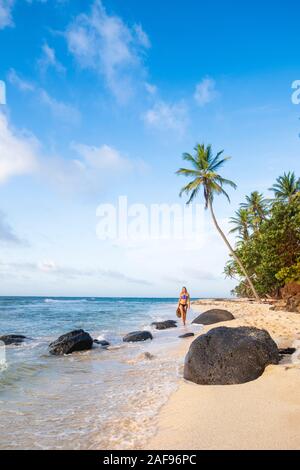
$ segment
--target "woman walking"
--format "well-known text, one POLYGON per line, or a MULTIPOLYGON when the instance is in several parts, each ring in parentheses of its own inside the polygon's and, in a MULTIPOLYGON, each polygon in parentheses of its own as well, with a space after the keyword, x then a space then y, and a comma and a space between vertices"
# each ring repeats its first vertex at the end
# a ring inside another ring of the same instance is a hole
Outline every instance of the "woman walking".
POLYGON ((190 296, 188 292, 187 291, 186 287, 183 287, 179 297, 178 308, 180 311, 183 324, 185 327, 186 323, 187 310, 190 309, 190 296))

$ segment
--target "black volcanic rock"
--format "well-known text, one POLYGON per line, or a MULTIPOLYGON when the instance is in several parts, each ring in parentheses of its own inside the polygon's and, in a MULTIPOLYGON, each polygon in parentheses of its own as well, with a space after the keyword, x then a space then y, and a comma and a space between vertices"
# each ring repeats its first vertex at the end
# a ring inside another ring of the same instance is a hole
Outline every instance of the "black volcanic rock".
POLYGON ((55 355, 59 355, 70 354, 74 352, 79 351, 90 350, 93 344, 93 340, 90 335, 86 332, 81 329, 80 330, 76 330, 68 333, 61 336, 55 341, 49 344, 49 350, 50 354, 55 355))
POLYGON ((179 338, 183 339, 191 337, 193 337, 196 335, 193 333, 185 333, 187 334, 180 335, 179 338))
POLYGON ((140 342, 145 341, 149 339, 152 340, 153 338, 152 334, 148 331, 135 331, 137 332, 132 332, 126 335, 123 339, 124 342, 140 342))
POLYGON ((5 345, 18 345, 25 341, 26 337, 22 335, 18 335, 12 334, 10 335, 6 335, 0 336, 0 341, 4 342, 5 345))
POLYGON ((104 347, 109 347, 110 345, 110 343, 108 341, 104 340, 102 340, 94 339, 93 342, 98 345, 104 347))
POLYGON ((177 328, 177 322, 174 320, 168 320, 159 322, 154 322, 150 325, 153 326, 158 330, 163 330, 173 328, 177 328))
POLYGON ((209 325, 221 322, 234 320, 234 317, 229 311, 220 309, 212 309, 203 313, 196 318, 192 323, 195 324, 209 325))
POLYGON ((280 358, 277 346, 267 331, 249 327, 227 328, 229 327, 219 327, 211 330, 207 333, 198 337, 191 345, 185 360, 184 373, 184 378, 197 384, 206 385, 219 385, 242 384, 256 379, 263 374, 266 367, 270 364, 278 364, 280 358))

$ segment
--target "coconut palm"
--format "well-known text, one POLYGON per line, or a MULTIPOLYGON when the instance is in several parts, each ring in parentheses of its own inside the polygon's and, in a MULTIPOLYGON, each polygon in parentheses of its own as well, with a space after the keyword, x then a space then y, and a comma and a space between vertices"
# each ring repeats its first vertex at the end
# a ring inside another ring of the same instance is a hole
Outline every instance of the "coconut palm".
POLYGON ((229 260, 226 264, 224 268, 223 275, 224 273, 225 278, 233 279, 237 280, 236 276, 237 276, 238 272, 237 274, 236 268, 234 264, 233 260, 229 260))
POLYGON ((251 218, 248 210, 246 209, 240 208, 239 210, 235 212, 235 217, 231 217, 229 222, 235 226, 230 231, 230 233, 236 233, 236 231, 239 235, 239 238, 244 241, 248 241, 250 237, 249 231, 251 220, 251 218))
POLYGON ((276 183, 268 190, 274 192, 275 199, 286 201, 290 201, 296 194, 300 192, 300 178, 297 179, 294 172, 288 172, 281 176, 276 179, 276 183))
POLYGON ((223 187, 227 185, 236 189, 236 184, 230 180, 224 178, 217 172, 230 157, 222 157, 224 151, 220 151, 214 157, 211 145, 206 146, 199 144, 194 148, 195 152, 194 156, 188 153, 183 153, 183 159, 191 164, 191 168, 180 168, 176 173, 193 179, 181 189, 180 196, 186 194, 189 198, 186 204, 190 204, 202 189, 205 203, 205 209, 209 209, 215 226, 220 235, 230 251, 235 260, 244 274, 255 297, 259 301, 261 301, 249 276, 241 261, 230 244, 218 223, 213 208, 213 203, 215 195, 224 195, 230 202, 230 199, 223 187))
POLYGON ((264 198, 263 194, 262 194, 257 191, 255 191, 250 194, 250 196, 246 196, 246 203, 241 203, 241 208, 247 210, 250 216, 250 221, 253 227, 254 231, 258 231, 260 224, 266 219, 268 212, 268 201, 264 198))
MULTIPOLYGON (((237 277, 238 275, 236 268, 234 264, 233 260, 231 260, 227 262, 224 268, 223 275, 224 273, 225 278, 232 279, 238 281, 239 281, 237 277)), ((243 279, 240 283, 240 285, 245 291, 249 290, 249 287, 243 279)), ((234 289, 232 292, 234 293, 234 289)))

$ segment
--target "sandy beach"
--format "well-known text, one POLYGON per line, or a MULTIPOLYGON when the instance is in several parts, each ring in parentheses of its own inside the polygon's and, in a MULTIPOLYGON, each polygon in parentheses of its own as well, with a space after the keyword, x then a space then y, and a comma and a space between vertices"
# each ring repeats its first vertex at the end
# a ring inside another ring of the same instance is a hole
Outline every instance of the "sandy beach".
MULTIPOLYGON (((298 351, 292 356, 286 357, 279 365, 267 367, 263 375, 257 380, 241 385, 219 386, 199 386, 181 379, 179 387, 162 409, 159 416, 157 433, 148 443, 147 448, 156 450, 169 449, 190 449, 194 450, 231 449, 245 450, 252 449, 300 449, 300 315, 281 311, 270 311, 270 305, 240 300, 201 300, 193 302, 193 310, 200 313, 212 308, 225 308, 234 314, 235 320, 203 328, 202 334, 217 326, 251 326, 266 329, 280 348, 294 346, 298 351)), ((178 353, 182 358, 182 363, 191 343, 194 339, 184 341, 178 353)))

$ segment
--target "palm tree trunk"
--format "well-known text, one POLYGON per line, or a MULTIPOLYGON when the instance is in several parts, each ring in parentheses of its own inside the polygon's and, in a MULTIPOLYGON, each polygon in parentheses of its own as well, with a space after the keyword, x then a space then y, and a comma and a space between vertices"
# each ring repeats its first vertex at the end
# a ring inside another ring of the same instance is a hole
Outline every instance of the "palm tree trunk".
POLYGON ((251 289, 256 300, 260 302, 261 300, 257 293, 255 288, 247 272, 238 256, 236 254, 234 250, 221 229, 218 223, 214 213, 211 200, 210 201, 210 197, 208 200, 208 204, 212 217, 214 223, 216 228, 221 236, 223 240, 229 249, 233 257, 237 263, 244 274, 248 282, 251 289))

